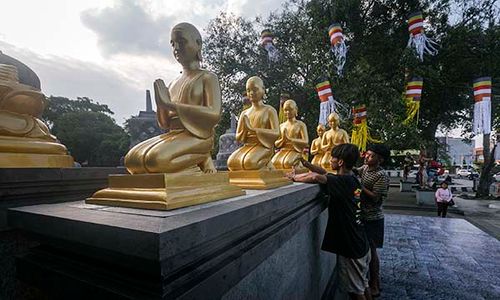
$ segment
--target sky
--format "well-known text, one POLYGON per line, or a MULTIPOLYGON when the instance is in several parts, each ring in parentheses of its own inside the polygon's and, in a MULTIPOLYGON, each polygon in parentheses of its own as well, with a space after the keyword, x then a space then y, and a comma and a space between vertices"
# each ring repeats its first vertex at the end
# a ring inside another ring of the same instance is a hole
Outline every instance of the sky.
POLYGON ((169 43, 170 30, 176 23, 189 22, 195 25, 202 33, 209 21, 223 11, 246 17, 265 16, 270 12, 280 9, 285 0, 84 0, 17 0, 15 1, 2 1, 2 16, 0 20, 0 51, 23 62, 36 72, 41 82, 42 92, 46 95, 62 96, 72 99, 85 96, 107 105, 115 112, 114 118, 120 126, 130 115, 137 115, 140 110, 145 110, 145 89, 151 89, 154 79, 161 78, 168 82, 177 77, 181 69, 180 65, 174 61, 169 43))

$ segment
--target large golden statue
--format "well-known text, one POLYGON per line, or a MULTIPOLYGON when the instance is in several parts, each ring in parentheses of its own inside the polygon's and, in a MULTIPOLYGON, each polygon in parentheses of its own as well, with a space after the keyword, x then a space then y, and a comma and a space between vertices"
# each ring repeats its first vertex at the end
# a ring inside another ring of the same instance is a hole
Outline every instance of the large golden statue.
POLYGON ((214 128, 221 116, 221 93, 217 76, 211 72, 200 69, 202 39, 198 30, 190 23, 181 23, 172 28, 171 39, 174 56, 183 68, 182 75, 167 86, 159 79, 154 82, 155 98, 157 106, 157 117, 160 127, 170 131, 145 141, 133 147, 125 156, 125 166, 132 175, 119 176, 115 175, 109 179, 110 187, 94 194, 87 202, 94 203, 157 209, 170 209, 217 200, 244 194, 242 189, 229 185, 228 173, 217 173, 210 154, 214 140, 214 128))
POLYGON ((265 94, 264 84, 261 78, 255 76, 248 79, 246 84, 247 96, 251 102, 251 107, 242 112, 239 119, 236 134, 236 139, 244 145, 232 153, 228 160, 228 168, 230 172, 231 183, 245 188, 264 189, 276 187, 281 185, 288 184, 288 180, 283 177, 283 172, 274 170, 271 160, 274 153, 274 145, 280 134, 279 129, 278 116, 276 110, 272 107, 263 103, 263 98, 265 94))
POLYGON ((280 150, 275 153, 271 161, 275 168, 290 171, 294 166, 298 169, 304 169, 299 159, 302 157, 304 148, 308 147, 309 140, 306 125, 301 121, 296 119, 298 112, 298 108, 296 102, 293 100, 286 100, 283 104, 283 110, 286 121, 280 124, 280 138, 275 142, 275 146, 280 150))
POLYGON ((337 113, 331 113, 328 117, 328 121, 330 129, 323 134, 321 145, 321 148, 324 153, 321 162, 321 167, 327 170, 331 170, 331 165, 330 161, 331 157, 331 152, 334 147, 340 144, 349 143, 349 136, 345 130, 339 128, 340 119, 337 113))
POLYGON ((0 64, 0 168, 62 168, 73 167, 73 158, 69 156, 66 147, 58 142, 55 136, 51 135, 49 129, 40 119, 41 115, 45 108, 47 103, 44 95, 36 88, 19 82, 17 67, 12 65, 0 64))
POLYGON ((322 138, 325 132, 325 128, 323 124, 319 124, 316 129, 317 135, 318 137, 312 141, 311 147, 310 154, 314 156, 311 162, 314 165, 321 166, 321 161, 323 157, 324 153, 321 147, 322 138))

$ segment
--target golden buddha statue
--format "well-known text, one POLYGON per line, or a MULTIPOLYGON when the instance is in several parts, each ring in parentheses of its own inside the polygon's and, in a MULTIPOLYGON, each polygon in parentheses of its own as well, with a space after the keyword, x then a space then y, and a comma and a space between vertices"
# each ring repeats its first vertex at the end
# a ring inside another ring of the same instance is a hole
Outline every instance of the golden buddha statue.
POLYGON ((228 173, 217 173, 211 157, 214 139, 214 129, 221 116, 221 95, 219 81, 214 73, 200 68, 202 41, 199 31, 190 23, 180 23, 173 27, 171 34, 171 42, 175 59, 183 66, 182 75, 170 83, 167 87, 161 79, 154 81, 155 98, 157 106, 157 119, 160 127, 170 131, 142 142, 133 147, 125 156, 125 166, 132 175, 110 178, 110 188, 99 191, 86 201, 92 203, 159 209, 170 209, 217 200, 244 194, 239 188, 229 185, 228 173), (146 187, 159 189, 147 191, 141 190, 146 187), (156 182, 153 187, 151 182, 156 182))
POLYGON ((296 102, 293 100, 286 100, 283 104, 283 111, 286 121, 280 124, 280 138, 275 142, 275 146, 280 150, 275 153, 271 161, 275 168, 290 171, 294 166, 297 169, 305 169, 301 164, 300 159, 302 157, 304 148, 308 147, 309 140, 306 125, 301 121, 296 119, 298 112, 298 108, 296 102))
POLYGON ((17 66, 12 65, 0 64, 0 168, 64 168, 73 167, 73 158, 69 156, 66 147, 58 142, 55 136, 51 135, 49 128, 39 119, 47 104, 45 97, 37 88, 19 82, 17 66))
POLYGON ((321 161, 321 167, 327 170, 331 170, 331 166, 330 162, 331 156, 331 152, 334 147, 340 144, 349 143, 349 136, 345 130, 339 128, 340 119, 337 113, 331 113, 328 117, 328 121, 330 129, 324 133, 321 142, 321 149, 324 153, 321 161))
POLYGON ((324 153, 321 147, 322 138, 325 132, 325 128, 323 124, 319 124, 316 129, 317 135, 318 137, 312 141, 310 154, 314 156, 311 162, 314 165, 321 166, 321 161, 324 153))
POLYGON ((262 79, 255 75, 247 80, 246 84, 247 96, 251 102, 251 107, 243 111, 240 116, 236 132, 236 139, 244 145, 234 152, 229 156, 227 165, 230 172, 230 177, 231 183, 245 188, 264 189, 280 186, 288 183, 287 179, 283 177, 283 172, 274 170, 271 160, 274 153, 274 145, 280 134, 279 129, 278 116, 276 111, 273 107, 263 103, 263 98, 265 94, 265 89, 262 79))

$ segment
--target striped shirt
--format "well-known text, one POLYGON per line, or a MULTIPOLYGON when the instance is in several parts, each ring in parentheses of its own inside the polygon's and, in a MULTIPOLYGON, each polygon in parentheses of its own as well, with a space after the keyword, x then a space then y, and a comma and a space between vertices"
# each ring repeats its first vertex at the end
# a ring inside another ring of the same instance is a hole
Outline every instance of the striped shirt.
POLYGON ((369 170, 367 165, 364 165, 357 169, 362 186, 375 193, 377 197, 373 198, 363 193, 361 195, 361 207, 364 220, 369 221, 383 219, 384 217, 382 206, 387 197, 389 185, 389 178, 383 168, 379 167, 374 170, 369 170))

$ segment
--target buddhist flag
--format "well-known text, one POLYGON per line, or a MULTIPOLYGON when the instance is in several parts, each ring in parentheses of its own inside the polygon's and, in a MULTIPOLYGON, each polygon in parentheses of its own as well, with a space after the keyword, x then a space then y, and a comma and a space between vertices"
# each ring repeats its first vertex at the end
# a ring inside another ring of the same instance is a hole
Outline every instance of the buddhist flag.
POLYGON ((437 43, 431 39, 426 36, 424 30, 424 21, 423 17, 422 12, 418 11, 413 13, 409 15, 408 20, 408 30, 410 35, 407 47, 414 48, 420 60, 423 61, 423 57, 425 53, 433 56, 437 54, 438 50, 436 49, 437 43))
POLYGON ((418 116, 420 105, 420 101, 422 93, 423 87, 423 78, 419 77, 413 77, 406 85, 406 90, 404 96, 404 101, 406 106, 407 112, 407 116, 403 123, 404 124, 409 124, 412 120, 416 118, 418 123, 418 116))
POLYGON ((331 46, 331 50, 335 60, 334 64, 337 70, 337 74, 342 77, 342 73, 346 60, 346 56, 348 47, 346 46, 342 28, 340 23, 334 23, 329 27, 328 31, 330 39, 331 46))
POLYGON ((278 61, 280 56, 279 52, 275 46, 274 43, 274 36, 272 32, 268 29, 266 29, 261 32, 260 43, 260 45, 266 50, 268 54, 268 58, 270 62, 276 62, 278 61))
POLYGON ((351 137, 351 143, 358 146, 359 150, 362 152, 366 151, 367 146, 368 142, 373 143, 380 143, 383 141, 375 139, 370 135, 367 120, 367 109, 365 105, 359 105, 352 108, 353 118, 353 127, 351 137))
POLYGON ((474 106, 474 112, 473 129, 474 133, 479 134, 489 134, 491 131, 491 109, 492 85, 492 81, 491 77, 481 77, 474 80, 473 84, 474 106))
POLYGON ((319 123, 326 126, 328 123, 327 119, 330 113, 335 112, 335 104, 331 87, 329 80, 322 80, 316 85, 316 89, 320 102, 320 108, 319 123))
POLYGON ((419 101, 421 97, 423 86, 423 78, 419 77, 415 77, 409 82, 408 83, 406 89, 406 98, 410 98, 414 101, 419 101))

